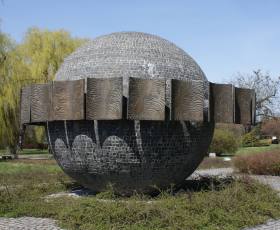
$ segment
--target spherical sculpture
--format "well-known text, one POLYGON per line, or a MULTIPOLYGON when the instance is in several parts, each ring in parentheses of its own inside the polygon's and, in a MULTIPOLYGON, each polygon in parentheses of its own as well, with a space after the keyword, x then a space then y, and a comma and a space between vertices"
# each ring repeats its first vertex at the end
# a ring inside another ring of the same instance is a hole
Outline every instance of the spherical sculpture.
MULTIPOLYGON (((207 122, 195 122, 168 120, 162 121, 122 119, 118 120, 97 120, 91 121, 87 120, 71 121, 49 121, 47 127, 50 145, 58 163, 65 172, 83 185, 95 191, 104 191, 109 183, 114 187, 115 191, 122 194, 130 194, 134 191, 143 192, 150 192, 156 187, 165 188, 173 184, 179 184, 194 171, 205 155, 211 140, 213 132, 213 123, 207 122)), ((169 79, 187 79, 207 81, 206 77, 195 61, 181 49, 168 41, 154 35, 132 32, 122 32, 99 37, 83 46, 67 57, 56 75, 56 81, 84 79, 89 78, 102 78, 123 77, 123 88, 124 96, 128 97, 128 78, 159 79, 165 79, 167 93, 170 86, 169 79)), ((171 96, 166 93, 166 107, 170 110, 171 96)), ((204 93, 207 100, 209 90, 205 87, 204 93)), ((207 115, 208 109, 206 105, 203 112, 207 115)))

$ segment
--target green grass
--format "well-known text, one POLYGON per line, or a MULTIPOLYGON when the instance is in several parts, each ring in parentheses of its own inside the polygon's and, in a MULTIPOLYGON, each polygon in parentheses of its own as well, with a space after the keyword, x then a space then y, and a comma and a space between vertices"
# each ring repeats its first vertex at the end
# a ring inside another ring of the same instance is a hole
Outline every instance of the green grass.
MULTIPOLYGON (((45 154, 49 154, 49 153, 47 149, 40 150, 42 149, 23 149, 23 151, 20 151, 19 154, 28 155, 32 155, 45 154)), ((7 150, 5 149, 0 149, 0 155, 3 155, 7 153, 7 150)))
POLYGON ((223 181, 213 178, 190 184, 183 191, 174 194, 170 191, 163 191, 156 197, 145 196, 138 194, 127 198, 112 196, 112 190, 97 195, 77 199, 68 197, 62 198, 53 198, 47 200, 43 197, 56 192, 65 191, 77 185, 63 173, 53 161, 27 161, 17 162, 0 162, 0 216, 11 217, 27 216, 42 217, 49 217, 58 220, 59 225, 67 229, 79 229, 83 230, 100 229, 237 229, 262 223, 269 219, 280 218, 280 199, 274 191, 247 178, 223 181))
POLYGON ((0 162, 0 173, 1 175, 10 174, 30 173, 30 172, 34 173, 39 172, 55 173, 63 171, 56 165, 54 164, 47 164, 41 163, 43 164, 22 163, 0 162))
POLYGON ((23 149, 23 151, 19 154, 28 154, 26 155, 35 154, 49 154, 48 150, 46 149, 40 150, 42 149, 23 149))
POLYGON ((239 150, 234 154, 237 155, 246 155, 258 153, 265 152, 275 151, 280 150, 280 144, 273 144, 269 146, 255 147, 245 147, 239 148, 239 150))

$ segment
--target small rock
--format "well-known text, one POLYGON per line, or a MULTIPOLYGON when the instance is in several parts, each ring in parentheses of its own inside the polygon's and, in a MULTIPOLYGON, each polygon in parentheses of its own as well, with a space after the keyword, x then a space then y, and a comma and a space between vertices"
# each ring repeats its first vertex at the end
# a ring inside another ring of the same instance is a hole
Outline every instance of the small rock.
POLYGON ((209 157, 211 158, 215 158, 216 157, 216 153, 209 153, 209 157))
POLYGON ((229 157, 224 157, 223 160, 226 161, 231 161, 231 158, 229 157))

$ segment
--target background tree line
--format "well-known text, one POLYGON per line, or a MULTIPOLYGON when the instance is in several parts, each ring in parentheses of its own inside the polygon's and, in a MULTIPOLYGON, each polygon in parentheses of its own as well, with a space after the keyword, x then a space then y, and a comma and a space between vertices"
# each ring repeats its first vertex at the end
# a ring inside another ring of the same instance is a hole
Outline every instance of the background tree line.
POLYGON ((264 73, 260 70, 255 70, 250 74, 238 74, 229 82, 237 87, 248 88, 255 89, 256 95, 256 111, 257 121, 266 120, 272 118, 279 117, 280 113, 280 94, 280 77, 274 78, 268 73, 264 73))
MULTIPOLYGON (((65 57, 87 40, 74 38, 67 32, 63 30, 53 31, 43 30, 36 28, 31 28, 26 33, 22 42, 21 43, 17 43, 11 39, 8 35, 0 31, 0 148, 7 148, 14 154, 16 151, 19 133, 19 100, 20 88, 31 83, 44 83, 54 79, 54 75, 65 57)), ((35 127, 29 130, 30 131, 28 135, 38 143, 42 143, 44 139, 44 130, 39 127, 35 127)))

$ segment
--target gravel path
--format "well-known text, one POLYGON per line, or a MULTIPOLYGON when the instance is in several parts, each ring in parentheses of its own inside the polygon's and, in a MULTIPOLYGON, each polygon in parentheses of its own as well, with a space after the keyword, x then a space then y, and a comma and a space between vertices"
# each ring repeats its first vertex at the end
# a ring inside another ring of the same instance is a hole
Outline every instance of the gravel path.
POLYGON ((20 218, 0 218, 0 229, 3 230, 64 230, 56 226, 55 220, 50 219, 46 218, 39 218, 27 217, 24 217, 20 218))
MULTIPOLYGON (((268 185, 273 189, 279 192, 280 195, 280 177, 278 176, 274 176, 258 175, 250 175, 250 177, 260 182, 261 183, 268 185)), ((280 228, 278 229, 280 230, 280 228)))
POLYGON ((193 179, 197 178, 201 176, 205 177, 207 176, 211 176, 226 177, 232 175, 234 171, 232 168, 216 168, 212 169, 209 169, 197 170, 187 179, 193 179))
POLYGON ((269 221, 265 224, 256 226, 251 228, 246 228, 242 230, 280 230, 280 220, 271 220, 269 221))
MULTIPOLYGON (((0 218, 0 229, 3 230, 63 230, 57 226, 55 220, 44 218, 23 217, 21 218, 0 218)), ((212 169, 198 170, 193 173, 188 179, 195 179, 200 177, 211 176, 225 177, 233 174, 233 168, 218 168, 216 169, 212 169)), ((250 177, 255 179, 262 183, 266 184, 270 186, 274 189, 280 193, 280 177, 274 176, 265 176, 251 175, 250 177)), ((280 220, 270 220, 265 224, 256 226, 251 228, 246 228, 242 230, 280 230, 280 220)), ((83 191, 79 194, 74 194, 73 197, 77 197, 83 195, 83 191)), ((61 195, 70 195, 66 193, 61 195)))

